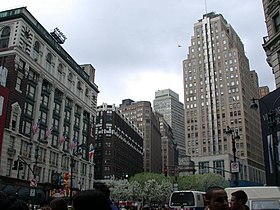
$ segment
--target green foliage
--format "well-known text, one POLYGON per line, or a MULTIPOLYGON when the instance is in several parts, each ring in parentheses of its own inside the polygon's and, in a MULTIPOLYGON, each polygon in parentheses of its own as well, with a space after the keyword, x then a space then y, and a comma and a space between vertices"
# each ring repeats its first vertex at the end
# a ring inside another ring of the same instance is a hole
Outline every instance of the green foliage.
POLYGON ((229 187, 229 182, 224 179, 221 175, 213 173, 210 173, 206 174, 202 174, 204 175, 198 174, 182 177, 178 177, 179 190, 193 190, 206 191, 208 187, 213 186, 229 187))
MULTIPOLYGON (((115 201, 128 200, 141 200, 146 203, 154 202, 163 204, 168 203, 169 197, 173 189, 173 185, 175 182, 175 177, 166 177, 162 174, 150 173, 139 173, 132 177, 128 180, 111 180, 108 182, 111 192, 111 196, 115 201)), ((206 191, 208 187, 213 186, 229 187, 229 182, 225 180, 222 176, 214 173, 210 173, 201 175, 199 174, 181 177, 177 177, 178 184, 179 186, 179 190, 193 190, 206 191)))
POLYGON ((172 179, 170 177, 166 177, 162 174, 152 173, 140 173, 138 174, 137 174, 130 178, 130 181, 136 181, 143 187, 144 187, 146 182, 149 180, 154 180, 158 183, 160 183, 164 180, 168 180, 172 179))

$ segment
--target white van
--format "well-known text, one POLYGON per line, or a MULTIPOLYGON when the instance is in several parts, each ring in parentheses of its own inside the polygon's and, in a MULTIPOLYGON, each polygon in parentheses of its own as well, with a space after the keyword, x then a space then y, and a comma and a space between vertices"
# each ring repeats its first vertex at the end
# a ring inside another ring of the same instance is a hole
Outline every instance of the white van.
POLYGON ((238 190, 242 190, 246 192, 248 199, 247 205, 249 206, 250 210, 265 210, 263 209, 270 210, 280 210, 280 187, 270 186, 252 186, 250 187, 235 187, 227 188, 225 189, 227 193, 229 199, 229 201, 231 197, 231 193, 232 193, 238 190))
POLYGON ((175 209, 186 210, 184 209, 193 210, 204 210, 205 208, 205 204, 204 200, 205 192, 188 190, 184 190, 180 191, 175 191, 171 193, 169 201, 169 206, 171 209, 175 209))

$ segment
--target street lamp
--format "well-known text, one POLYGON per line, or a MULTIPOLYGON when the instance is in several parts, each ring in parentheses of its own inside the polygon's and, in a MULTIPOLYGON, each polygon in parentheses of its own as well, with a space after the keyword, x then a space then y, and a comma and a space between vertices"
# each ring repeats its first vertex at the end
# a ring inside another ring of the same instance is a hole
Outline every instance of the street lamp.
POLYGON ((70 191, 69 202, 71 206, 72 204, 72 200, 73 186, 73 167, 75 166, 74 162, 74 158, 72 154, 70 160, 70 191))
POLYGON ((237 162, 236 151, 236 140, 240 139, 240 136, 238 134, 238 130, 235 130, 235 131, 228 126, 227 127, 226 134, 229 135, 231 135, 232 141, 232 150, 233 154, 234 162, 231 163, 232 174, 233 173, 235 177, 235 186, 238 186, 238 179, 239 167, 239 163, 237 162), (237 169, 233 171, 233 168, 235 168, 237 169))
MULTIPOLYGON (((41 143, 46 144, 48 143, 46 139, 45 141, 45 137, 44 139, 39 139, 36 143, 34 158, 35 159, 34 163, 34 167, 33 172, 34 178, 35 180, 39 172, 39 168, 37 167, 38 163, 39 155, 40 147, 41 143)), ((30 143, 32 147, 32 142, 30 142, 30 143)))
POLYGON ((73 191, 73 169, 75 166, 75 161, 74 157, 77 156, 82 155, 82 154, 80 150, 84 147, 84 144, 78 145, 77 146, 77 142, 72 142, 71 144, 75 143, 74 144, 75 146, 72 145, 71 147, 72 147, 71 149, 72 151, 70 155, 70 175, 71 173, 70 180, 70 190, 69 201, 70 205, 72 205, 73 191))
POLYGON ((267 104, 261 99, 258 99, 252 98, 252 103, 250 107, 252 109, 257 110, 258 108, 258 104, 255 102, 257 101, 261 102, 264 106, 267 112, 267 114, 268 126, 271 131, 272 136, 273 150, 274 167, 275 179, 275 183, 277 187, 279 184, 279 179, 278 181, 279 174, 278 176, 279 171, 278 168, 279 162, 278 145, 277 132, 276 125, 277 127, 276 113, 277 115, 276 109, 276 105, 279 100, 280 100, 280 95, 274 102, 272 106, 272 108, 269 108, 267 104))

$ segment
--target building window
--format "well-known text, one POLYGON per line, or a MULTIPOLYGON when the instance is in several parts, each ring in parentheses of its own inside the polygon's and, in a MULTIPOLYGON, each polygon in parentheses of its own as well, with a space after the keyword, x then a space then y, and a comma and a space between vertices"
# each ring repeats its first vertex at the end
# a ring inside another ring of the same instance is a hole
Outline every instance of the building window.
POLYGON ((40 116, 40 120, 42 121, 39 121, 43 124, 46 124, 47 120, 47 113, 45 112, 41 111, 40 116))
POLYGON ((17 115, 13 115, 12 118, 11 127, 14 132, 16 129, 17 119, 17 115))
POLYGON ((64 119, 68 121, 70 121, 71 113, 69 110, 65 110, 65 115, 64 116, 65 118, 64 119))
POLYGON ((51 70, 52 56, 51 53, 48 53, 46 57, 46 68, 48 71, 52 71, 51 70))
POLYGON ((16 85, 15 89, 18 91, 21 91, 21 86, 23 78, 24 77, 22 73, 20 72, 18 72, 17 76, 16 85))
POLYGON ((58 130, 59 126, 59 120, 54 118, 53 119, 53 125, 52 123, 53 127, 53 130, 58 130))
MULTIPOLYGON (((53 146, 57 147, 58 145, 58 136, 55 134, 53 134, 52 137, 52 146, 53 146)), ((56 163, 56 165, 57 165, 57 164, 56 163)))
POLYGON ((79 116, 75 116, 74 126, 79 127, 80 121, 80 117, 79 116))
POLYGON ((34 51, 38 53, 39 53, 40 45, 38 41, 36 41, 34 45, 34 51))
POLYGON ((209 173, 209 162, 207 161, 203 162, 199 162, 199 174, 202 174, 209 173))
POLYGON ((59 115, 60 113, 61 105, 55 102, 54 105, 54 106, 53 110, 55 114, 59 115))
POLYGON ((37 83, 38 76, 31 67, 29 70, 28 77, 29 80, 35 82, 33 83, 37 83))
POLYGON ((33 111, 34 105, 29 103, 25 103, 24 112, 24 114, 30 116, 28 117, 32 117, 33 113, 33 111))
POLYGON ((22 131, 24 134, 28 134, 28 136, 31 132, 31 123, 27 121, 23 121, 23 124, 22 131))
POLYGON ((280 31, 280 17, 279 13, 273 17, 273 20, 275 32, 276 32, 280 31))
POLYGON ((214 173, 215 173, 219 174, 224 177, 225 176, 224 167, 224 160, 216 160, 218 161, 213 161, 214 169, 214 173))
POLYGON ((34 100, 35 98, 35 87, 31 86, 32 85, 27 85, 26 94, 26 96, 30 97, 29 98, 34 100))
POLYGON ((61 63, 60 63, 57 68, 58 75, 58 79, 61 80, 63 79, 63 67, 61 63))
POLYGON ((18 103, 14 103, 13 105, 12 103, 12 111, 11 115, 10 128, 15 131, 18 131, 20 119, 21 113, 22 111, 18 103))
POLYGON ((46 95, 42 95, 41 98, 41 105, 45 107, 48 107, 48 103, 49 97, 46 95))
POLYGON ((11 27, 7 26, 3 28, 1 32, 0 39, 0 48, 7 48, 9 43, 10 32, 10 28, 11 27))
POLYGON ((82 90, 82 86, 80 81, 78 81, 77 84, 77 88, 78 90, 82 90))
POLYGON ((73 74, 71 73, 69 73, 68 78, 68 86, 71 87, 74 81, 73 80, 73 74))

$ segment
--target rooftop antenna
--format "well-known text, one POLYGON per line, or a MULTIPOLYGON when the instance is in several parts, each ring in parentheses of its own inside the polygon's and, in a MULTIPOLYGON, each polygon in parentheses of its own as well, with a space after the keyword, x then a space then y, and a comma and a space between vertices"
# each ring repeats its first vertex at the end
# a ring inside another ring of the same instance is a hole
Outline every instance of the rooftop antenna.
POLYGON ((207 15, 207 0, 205 0, 205 11, 207 15))

